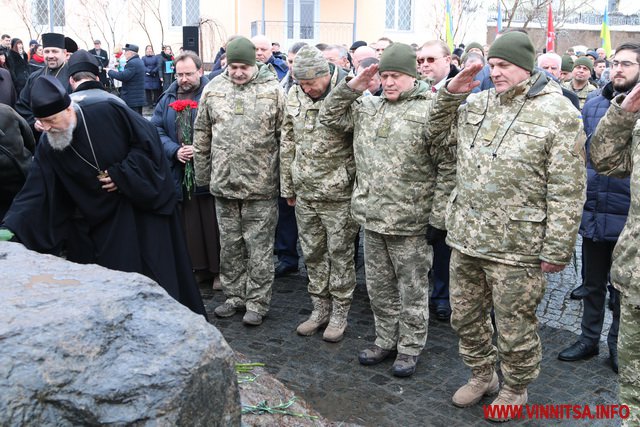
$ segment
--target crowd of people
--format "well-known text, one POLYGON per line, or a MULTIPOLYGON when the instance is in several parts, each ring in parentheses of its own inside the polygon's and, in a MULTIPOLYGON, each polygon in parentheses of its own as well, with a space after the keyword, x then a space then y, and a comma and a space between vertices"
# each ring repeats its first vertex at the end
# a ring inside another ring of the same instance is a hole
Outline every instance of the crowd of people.
POLYGON ((631 408, 630 426, 640 421, 639 379, 640 263, 636 251, 639 196, 629 177, 637 177, 637 122, 640 109, 640 43, 621 43, 609 58, 603 49, 538 53, 526 32, 508 29, 490 45, 471 42, 452 50, 440 39, 413 46, 382 38, 371 44, 359 40, 351 46, 295 43, 285 53, 265 36, 231 36, 220 49, 211 70, 205 73, 202 58, 187 50, 174 56, 168 46, 157 56, 149 45, 141 59, 138 45, 126 43, 113 63, 97 39, 91 51, 80 50, 63 34, 47 33, 25 53, 21 40, 3 35, 0 67, 0 107, 3 225, 29 249, 66 256, 68 260, 141 273, 157 281, 173 298, 206 317, 197 282, 222 290, 227 300, 213 310, 217 317, 230 317, 243 310, 242 323, 259 327, 269 310, 274 279, 298 271, 300 243, 309 280, 308 289, 313 311, 296 329, 300 337, 322 332, 328 343, 344 340, 353 293, 360 232, 363 228, 366 283, 375 322, 375 341, 357 355, 361 365, 374 365, 394 356, 393 375, 411 377, 427 342, 429 316, 449 322, 459 338, 459 351, 472 376, 451 398, 456 407, 474 406, 486 395, 498 394, 492 405, 522 405, 528 402, 527 386, 539 376, 542 347, 537 331, 536 309, 546 289, 545 273, 560 273, 574 256, 577 235, 582 235, 583 282, 570 296, 585 301, 580 337, 557 356, 562 361, 577 361, 598 354, 608 291, 613 320, 607 339, 612 370, 620 374, 620 400, 631 408), (117 97, 107 91, 110 80, 122 82, 117 97), (144 105, 154 109, 150 121, 141 116, 144 105), (503 381, 496 375, 499 360, 503 381))

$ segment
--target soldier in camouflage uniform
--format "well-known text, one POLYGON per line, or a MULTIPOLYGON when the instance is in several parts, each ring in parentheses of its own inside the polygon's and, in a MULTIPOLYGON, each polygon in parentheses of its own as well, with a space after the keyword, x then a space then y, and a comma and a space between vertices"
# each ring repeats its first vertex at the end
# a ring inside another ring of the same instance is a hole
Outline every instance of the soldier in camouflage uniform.
MULTIPOLYGON (((544 293, 546 283, 543 273, 561 271, 571 258, 581 217, 585 187, 584 135, 580 115, 562 93, 560 86, 540 72, 533 72, 535 53, 533 45, 526 34, 515 32, 502 35, 491 47, 488 56, 495 89, 472 94, 460 108, 448 142, 457 145, 457 164, 456 187, 449 200, 446 219, 448 233, 447 242, 453 249, 451 261, 451 280, 452 326, 460 338, 459 350, 465 364, 472 369, 472 379, 455 393, 452 403, 463 408, 477 403, 483 395, 497 393, 499 386, 495 365, 499 355, 505 383, 493 405, 525 404, 527 400, 527 385, 538 376, 542 351, 537 329, 536 308, 544 293), (492 345, 493 329, 490 314, 492 307, 495 311, 498 349, 492 345)), ((465 97, 454 79, 439 95, 438 102, 465 97)))
MULTIPOLYGON (((640 96, 640 85, 636 85, 628 95, 620 95, 613 100, 607 112, 599 124, 592 138, 590 150, 591 161, 596 170, 602 174, 621 178, 631 175, 631 204, 626 223, 613 252, 613 263, 611 271, 611 282, 621 294, 621 308, 618 346, 620 373, 620 386, 619 391, 620 403, 629 406, 631 416, 622 423, 626 426, 640 426, 640 257, 638 253, 640 229, 640 190, 638 186, 640 179, 640 96)), ((636 61, 612 61, 612 75, 618 67, 635 68, 640 74, 640 51, 636 51, 637 57, 636 61)))
POLYGON ((194 160, 197 186, 208 186, 214 196, 220 233, 220 281, 227 300, 215 309, 215 315, 222 317, 232 317, 238 308, 247 308, 242 323, 258 326, 269 309, 274 273, 272 257, 277 213, 277 202, 279 178, 279 135, 284 109, 284 95, 273 70, 268 65, 256 67, 255 46, 247 39, 240 36, 227 44, 227 70, 208 84, 203 91, 194 128, 194 160))
POLYGON ((586 57, 581 57, 576 60, 573 65, 572 76, 571 80, 564 83, 563 86, 576 94, 579 100, 580 110, 584 107, 588 94, 597 89, 597 86, 589 81, 593 68, 593 64, 591 60, 586 57))
MULTIPOLYGON (((367 277, 367 286, 375 321, 376 337, 375 344, 359 353, 359 363, 366 365, 378 364, 397 350, 398 354, 393 366, 395 376, 410 376, 415 371, 417 360, 426 342, 428 314, 427 305, 427 274, 432 262, 432 248, 426 243, 425 234, 429 223, 440 229, 444 228, 444 199, 452 184, 455 162, 451 152, 440 154, 434 141, 437 135, 448 128, 448 122, 439 129, 428 129, 433 95, 425 83, 416 80, 416 55, 411 47, 400 43, 395 43, 384 50, 380 63, 366 68, 348 83, 344 81, 331 91, 320 111, 320 121, 323 125, 345 132, 354 132, 354 150, 356 166, 356 179, 350 209, 355 220, 365 227, 365 262, 367 277), (361 96, 379 67, 384 92, 382 96, 361 96)), ((455 111, 455 102, 452 107, 441 114, 450 118, 455 111)))
POLYGON ((314 308, 309 319, 298 326, 297 333, 304 336, 312 335, 322 326, 329 324, 323 335, 324 341, 339 342, 343 337, 353 293, 356 284, 353 242, 359 227, 350 215, 350 202, 355 172, 355 163, 353 153, 352 134, 329 128, 318 122, 318 113, 329 91, 345 78, 347 73, 339 67, 331 66, 316 47, 304 46, 294 58, 293 77, 300 84, 292 86, 288 96, 283 124, 280 152, 281 168, 281 196, 286 198, 289 205, 294 206, 301 245, 309 277, 308 288, 314 308))

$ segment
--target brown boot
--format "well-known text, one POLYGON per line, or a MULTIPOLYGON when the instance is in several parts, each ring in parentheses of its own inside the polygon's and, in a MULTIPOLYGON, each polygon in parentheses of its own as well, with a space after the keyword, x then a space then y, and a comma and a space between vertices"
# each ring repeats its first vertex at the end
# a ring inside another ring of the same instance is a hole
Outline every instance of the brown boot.
POLYGON ((511 388, 510 386, 504 385, 500 391, 497 398, 490 404, 490 415, 488 419, 495 422, 505 422, 510 420, 518 413, 516 408, 527 403, 528 400, 527 389, 525 388, 518 390, 511 388), (492 412, 491 409, 495 409, 492 412))
POLYGON ((330 342, 338 342, 342 340, 344 335, 344 332, 347 326, 347 319, 350 306, 350 302, 346 303, 333 300, 332 305, 332 310, 328 327, 325 330, 323 334, 323 340, 330 342))
POLYGON ((331 306, 331 301, 327 298, 322 298, 315 296, 311 297, 313 307, 313 311, 308 319, 297 327, 296 331, 299 335, 308 336, 315 334, 319 328, 325 325, 329 322, 331 306))
POLYGON ((499 389, 499 382, 498 377, 494 369, 486 370, 479 372, 474 372, 468 383, 459 388, 453 396, 452 399, 453 404, 458 407, 467 407, 478 403, 483 396, 497 393, 499 389))

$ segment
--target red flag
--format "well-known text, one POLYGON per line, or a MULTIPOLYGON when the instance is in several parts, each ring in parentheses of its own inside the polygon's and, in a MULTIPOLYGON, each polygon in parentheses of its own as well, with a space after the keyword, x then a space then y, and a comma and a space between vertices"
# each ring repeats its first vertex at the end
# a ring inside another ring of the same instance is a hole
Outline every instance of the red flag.
POLYGON ((547 31, 547 35, 546 52, 553 52, 555 49, 555 33, 554 29, 553 20, 552 6, 550 1, 548 8, 548 18, 547 31))

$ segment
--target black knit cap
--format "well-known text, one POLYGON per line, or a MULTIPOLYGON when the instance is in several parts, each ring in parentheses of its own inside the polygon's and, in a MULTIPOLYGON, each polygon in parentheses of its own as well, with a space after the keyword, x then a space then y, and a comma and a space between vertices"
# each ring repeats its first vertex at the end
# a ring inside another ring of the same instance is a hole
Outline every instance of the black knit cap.
POLYGON ((380 58, 379 67, 379 72, 381 73, 385 71, 395 71, 403 73, 413 77, 417 79, 417 69, 416 54, 411 46, 401 43, 393 43, 385 49, 380 58))
POLYGON ((42 36, 42 44, 43 48, 54 48, 65 49, 65 37, 63 34, 55 33, 43 33, 42 36))
POLYGON ((89 72, 97 75, 100 73, 99 66, 98 62, 95 56, 90 54, 84 50, 79 50, 71 55, 67 63, 68 70, 70 76, 76 73, 81 72, 89 72))
POLYGON ((528 35, 523 33, 514 31, 504 34, 494 41, 488 52, 487 59, 496 58, 500 58, 528 71, 532 72, 534 68, 535 58, 535 49, 528 35))
POLYGON ((31 107, 34 117, 39 118, 43 118, 51 116, 65 110, 71 103, 71 99, 62 85, 55 77, 48 75, 44 75, 37 78, 34 82, 31 91, 31 107))
POLYGON ((351 46, 349 50, 354 51, 360 47, 365 46, 367 46, 367 43, 364 41, 358 40, 360 41, 355 41, 351 46))

